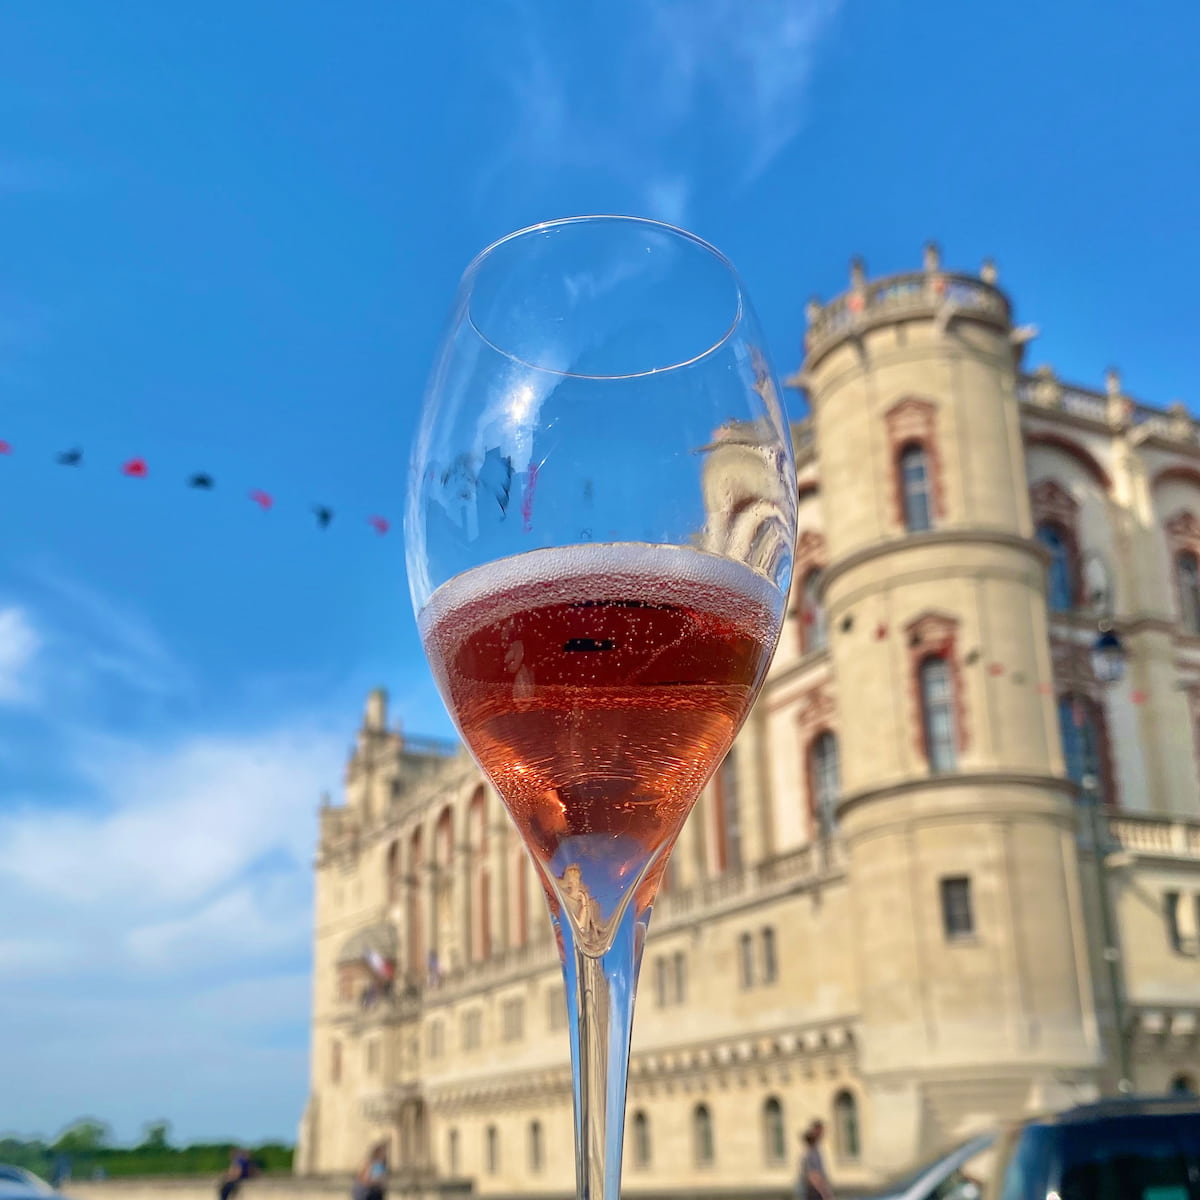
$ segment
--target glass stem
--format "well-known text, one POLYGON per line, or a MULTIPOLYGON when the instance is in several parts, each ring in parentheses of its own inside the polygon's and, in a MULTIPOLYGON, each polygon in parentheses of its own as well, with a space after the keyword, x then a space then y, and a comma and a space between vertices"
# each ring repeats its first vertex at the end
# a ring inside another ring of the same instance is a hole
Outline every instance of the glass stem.
POLYGON ((572 1058, 576 1150, 578 1200, 619 1200, 630 1043, 637 977, 650 910, 639 910, 631 894, 601 948, 583 947, 580 935, 566 915, 555 918, 562 938, 562 954, 572 1058))

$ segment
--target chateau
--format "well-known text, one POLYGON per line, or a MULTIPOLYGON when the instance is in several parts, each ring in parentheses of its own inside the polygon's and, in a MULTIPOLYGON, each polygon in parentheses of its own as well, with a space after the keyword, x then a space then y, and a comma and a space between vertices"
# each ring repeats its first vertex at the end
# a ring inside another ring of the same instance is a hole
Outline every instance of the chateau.
MULTIPOLYGON (((931 245, 921 271, 872 280, 856 262, 845 294, 809 306, 802 367, 788 383, 804 392, 812 416, 793 425, 800 483, 795 583, 783 640, 759 704, 683 830, 650 926, 635 1023, 625 1150, 626 1193, 782 1192, 791 1186, 799 1127, 821 1115, 829 1126, 828 1162, 836 1183, 853 1187, 904 1167, 992 1120, 1115 1091, 1195 1087, 1200 1063, 1200 429, 1181 404, 1154 410, 1129 397, 1114 370, 1098 392, 1024 363, 1034 330, 1017 326, 990 262, 975 275, 947 271, 931 245)), ((401 1177, 494 1194, 569 1194, 574 1180, 570 1072, 561 979, 544 900, 498 798, 462 750, 408 737, 388 724, 385 694, 373 692, 347 770, 344 803, 322 808, 317 862, 312 1078, 297 1167, 307 1173, 346 1171, 384 1139, 401 1177)))

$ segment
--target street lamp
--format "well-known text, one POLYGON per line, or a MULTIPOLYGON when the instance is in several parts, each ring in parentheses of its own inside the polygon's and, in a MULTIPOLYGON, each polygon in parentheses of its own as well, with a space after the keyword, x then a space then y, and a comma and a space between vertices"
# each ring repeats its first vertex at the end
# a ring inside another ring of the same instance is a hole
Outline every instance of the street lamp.
MULTIPOLYGON (((1095 866, 1095 875, 1103 945, 1102 956, 1106 964, 1117 1044, 1118 1068, 1118 1090, 1124 1095, 1132 1091, 1130 1055, 1125 1029, 1125 1011, 1120 959, 1108 886, 1107 831, 1102 821, 1097 750, 1092 730, 1083 731, 1083 771, 1079 786, 1088 815, 1095 866)), ((1124 677, 1128 652, 1111 625, 1106 621, 1101 623, 1098 635, 1091 648, 1091 659, 1094 676, 1101 685, 1107 687, 1119 683, 1124 677)))

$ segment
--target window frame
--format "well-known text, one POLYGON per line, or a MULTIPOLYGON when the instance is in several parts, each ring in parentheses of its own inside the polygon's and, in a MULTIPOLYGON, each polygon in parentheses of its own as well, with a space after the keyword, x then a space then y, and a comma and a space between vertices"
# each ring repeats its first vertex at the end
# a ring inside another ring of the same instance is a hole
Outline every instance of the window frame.
POLYGON ((902 525, 907 534, 930 532, 936 527, 935 490, 930 452, 925 440, 920 438, 908 438, 899 445, 896 454, 897 485, 899 490, 902 525), (921 489, 918 493, 910 484, 908 462, 915 458, 919 460, 921 479, 921 489), (915 499, 918 495, 924 510, 924 524, 917 523, 914 519, 915 499))
POLYGON ((761 1112, 761 1121, 764 1163, 768 1166, 779 1166, 787 1161, 786 1125, 782 1100, 776 1095, 772 1094, 763 1101, 761 1112))
POLYGON ((946 943, 959 943, 977 940, 978 934, 975 900, 973 894, 972 877, 968 874, 943 876, 939 878, 939 899, 943 933, 946 943), (960 928, 955 926, 965 914, 965 925, 960 928))
POLYGON ((716 1159, 716 1144, 711 1109, 703 1102, 699 1102, 692 1108, 692 1130, 693 1154, 694 1165, 698 1168, 705 1169, 714 1167, 716 1159))
POLYGON ((922 734, 926 763, 931 774, 942 775, 952 773, 958 769, 959 734, 956 697, 957 682, 952 664, 943 652, 931 651, 920 658, 917 665, 917 687, 920 707, 922 734), (938 682, 944 690, 944 695, 938 700, 931 696, 929 673, 936 665, 942 676, 938 682), (941 734, 935 730, 935 717, 943 718, 947 727, 941 734))
POLYGON ((840 746, 836 732, 828 726, 816 731, 809 740, 807 755, 807 775, 810 815, 816 836, 823 838, 832 835, 836 830, 836 808, 841 794, 840 763, 840 746), (828 782, 832 774, 833 792, 828 799, 823 792, 824 783, 828 782), (832 772, 828 764, 829 755, 821 747, 831 747, 832 772))

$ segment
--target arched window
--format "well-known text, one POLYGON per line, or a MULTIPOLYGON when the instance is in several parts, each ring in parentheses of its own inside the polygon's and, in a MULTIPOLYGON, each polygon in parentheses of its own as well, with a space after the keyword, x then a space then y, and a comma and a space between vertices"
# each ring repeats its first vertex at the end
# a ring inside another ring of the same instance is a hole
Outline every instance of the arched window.
POLYGON ((812 814, 818 836, 827 836, 834 830, 837 802, 840 790, 840 772, 837 739, 831 731, 826 730, 818 735, 812 742, 809 753, 809 780, 812 814))
POLYGON ((535 1120, 530 1123, 528 1135, 529 1139, 528 1149, 529 1157, 529 1168, 531 1172, 540 1172, 543 1167, 543 1147, 542 1126, 539 1121, 535 1120))
POLYGON ((911 533, 932 529, 932 510, 930 490, 930 478, 926 451, 923 445, 913 442, 903 447, 899 456, 899 470, 905 528, 911 533))
POLYGON ((632 1124, 632 1132, 633 1158, 635 1167, 643 1169, 647 1168, 651 1165, 652 1157, 651 1132, 649 1119, 645 1111, 637 1110, 634 1114, 632 1124))
POLYGON ((1189 550, 1178 552, 1175 558, 1176 583, 1179 594, 1181 622, 1185 631, 1191 634, 1200 635, 1200 562, 1195 553, 1189 550))
POLYGON ((459 1169, 459 1133, 457 1128, 452 1128, 448 1130, 447 1141, 447 1172, 451 1178, 457 1177, 459 1169))
POLYGON ((929 656, 922 660, 919 667, 919 684, 924 740, 927 762, 932 773, 940 773, 955 770, 957 754, 953 688, 949 666, 945 659, 939 656, 929 656))
POLYGON ((524 947, 529 941, 529 870, 527 853, 518 845, 512 874, 514 882, 515 896, 513 930, 513 944, 517 947, 524 947))
POLYGON ((762 972, 763 982, 768 984, 775 982, 778 976, 778 964, 775 929, 771 927, 766 927, 761 930, 762 953, 762 972))
POLYGON ((1193 1096, 1197 1095, 1194 1077, 1186 1073, 1180 1073, 1173 1077, 1170 1087, 1170 1092, 1175 1095, 1184 1096, 1193 1096))
POLYGON ((821 594, 822 573, 819 568, 811 568, 803 578, 801 602, 802 647, 804 654, 825 650, 827 643, 827 618, 821 594))
POLYGON ((340 1083, 342 1075, 342 1046, 340 1041, 334 1040, 331 1046, 330 1078, 332 1083, 340 1083))
POLYGON ((415 975, 419 976, 426 970, 425 951, 425 923, 422 879, 424 864, 423 831, 418 827, 411 833, 409 855, 410 874, 415 882, 408 903, 408 931, 409 969, 415 975))
POLYGON ((1095 703, 1086 697, 1069 693, 1059 698, 1058 711, 1064 764, 1068 777, 1081 789, 1089 782, 1102 803, 1108 803, 1104 740, 1100 713, 1095 703))
POLYGON ((718 870, 739 870, 742 865, 737 756, 736 748, 731 748, 719 767, 716 779, 717 857, 718 870))
POLYGON ((693 1136, 695 1164, 702 1167, 713 1165, 714 1160, 714 1149, 713 1126, 710 1112, 706 1105, 698 1104, 693 1111, 693 1136))
POLYGON ((1037 541, 1048 551, 1050 558, 1047 579, 1047 597, 1051 612, 1070 612, 1076 607, 1077 587, 1077 567, 1074 543, 1056 522, 1040 522, 1036 530, 1037 541))
POLYGON ((782 1102, 776 1097, 772 1096, 765 1101, 762 1113, 765 1161, 769 1164, 778 1164, 784 1162, 786 1157, 786 1138, 782 1102))
POLYGON ((834 1118, 834 1147, 837 1158, 843 1163, 856 1162, 860 1155, 860 1134, 856 1099, 849 1090, 841 1090, 835 1096, 833 1108, 834 1118))
POLYGON ((401 873, 400 868, 400 847, 398 841, 392 841, 388 847, 385 862, 385 871, 386 893, 388 902, 394 904, 399 900, 400 896, 401 873))
POLYGON ((754 983, 754 959, 753 938, 749 932, 744 932, 739 939, 739 962, 741 986, 749 989, 754 983))
POLYGON ((453 855, 454 844, 453 817, 452 811, 448 806, 443 809, 438 818, 435 829, 434 848, 434 857, 437 867, 444 868, 449 864, 453 855))
POLYGON ((494 1125, 490 1125, 486 1128, 485 1139, 485 1160, 487 1173, 495 1175, 499 1170, 500 1152, 499 1138, 497 1129, 494 1125))

